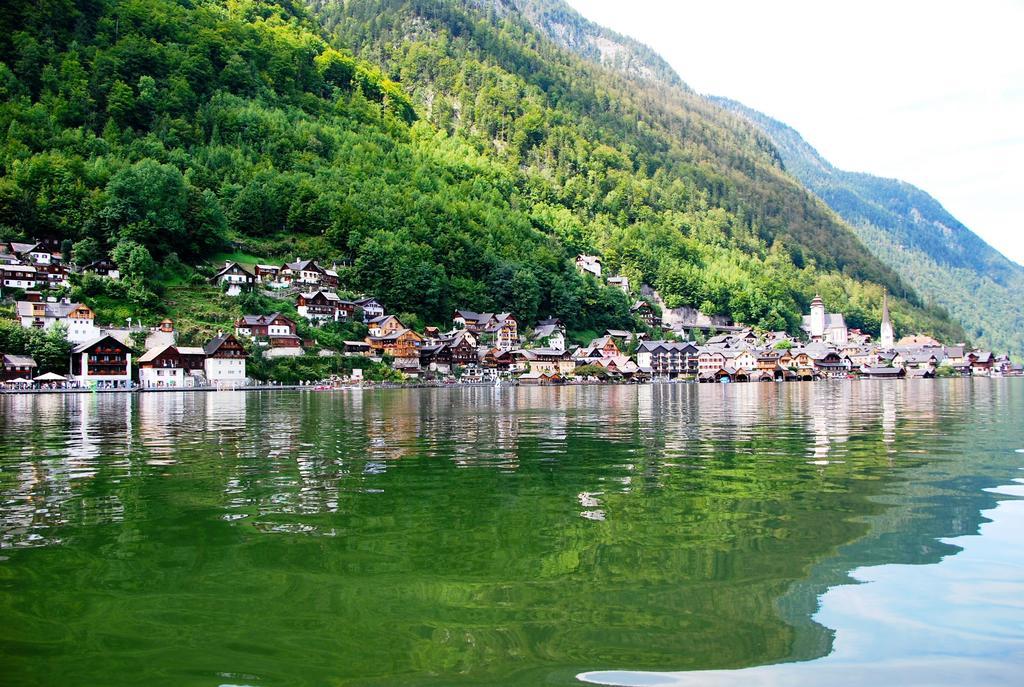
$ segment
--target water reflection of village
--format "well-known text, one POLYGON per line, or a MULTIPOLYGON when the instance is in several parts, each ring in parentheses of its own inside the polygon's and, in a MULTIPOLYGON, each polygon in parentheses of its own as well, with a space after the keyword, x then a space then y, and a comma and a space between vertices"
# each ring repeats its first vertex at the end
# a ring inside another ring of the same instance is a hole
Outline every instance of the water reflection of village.
POLYGON ((614 444, 621 461, 600 467, 599 483, 586 483, 565 497, 602 503, 602 518, 610 495, 658 487, 685 473, 726 466, 748 469, 828 472, 867 469, 864 444, 877 446, 877 459, 888 465, 932 447, 959 422, 959 409, 969 405, 981 414, 1004 394, 1007 381, 987 379, 893 385, 882 382, 839 382, 810 385, 676 385, 497 389, 483 388, 320 394, 269 394, 229 392, 210 394, 153 394, 135 398, 99 395, 8 396, 1 399, 0 428, 0 546, 46 545, 60 540, 62 526, 117 521, 138 497, 139 481, 188 480, 220 518, 260 523, 269 530, 331 533, 331 526, 301 522, 301 516, 336 513, 387 488, 389 470, 421 471, 425 483, 449 469, 487 469, 499 471, 582 470, 580 455, 592 455, 594 448, 614 444), (114 485, 98 498, 88 497, 89 483, 98 479, 114 485), (851 465, 851 441, 858 449, 851 465))

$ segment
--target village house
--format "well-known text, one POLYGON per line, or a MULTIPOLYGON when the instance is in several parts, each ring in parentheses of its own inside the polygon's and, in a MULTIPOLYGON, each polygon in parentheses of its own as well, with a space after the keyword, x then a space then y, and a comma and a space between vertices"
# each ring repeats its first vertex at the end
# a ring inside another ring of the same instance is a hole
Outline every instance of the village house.
POLYGON ((186 374, 198 379, 203 379, 205 370, 205 360, 206 356, 204 347, 195 347, 175 346, 179 357, 180 363, 186 374))
POLYGON ((393 358, 393 368, 408 374, 417 374, 420 369, 420 359, 419 350, 423 344, 423 337, 410 329, 402 329, 377 336, 368 336, 366 340, 374 355, 381 356, 387 355, 393 358))
POLYGON ((726 360, 725 365, 735 369, 750 372, 757 370, 757 356, 749 349, 731 349, 723 352, 726 360))
POLYGON ((254 267, 254 275, 259 282, 271 288, 277 288, 284 285, 279 282, 279 279, 282 267, 269 264, 256 264, 254 267))
POLYGON ((645 340, 649 338, 647 334, 642 332, 640 333, 631 332, 626 330, 612 329, 606 329, 604 335, 615 339, 617 344, 624 346, 631 344, 634 340, 645 340))
POLYGON ((799 379, 809 381, 815 379, 815 369, 814 360, 811 354, 805 349, 793 349, 790 351, 791 357, 791 369, 793 369, 799 379))
POLYGON ((31 380, 33 377, 37 368, 37 363, 31 356, 7 354, 0 356, 2 360, 2 369, 0 369, 0 381, 4 382, 19 379, 31 380))
POLYGON ((245 336, 253 339, 260 345, 269 346, 269 350, 263 355, 270 357, 298 356, 302 354, 301 341, 297 334, 297 324, 280 313, 274 313, 269 315, 245 315, 235 322, 235 336, 245 336))
POLYGON ((376 318, 383 316, 385 312, 384 306, 374 298, 370 297, 362 297, 353 301, 357 309, 362 310, 362 319, 364 323, 376 318))
POLYGON ((517 378, 519 383, 526 386, 543 385, 558 384, 564 381, 561 375, 557 373, 549 373, 533 371, 521 375, 517 378))
POLYGON ((595 255, 585 255, 581 254, 576 257, 575 262, 577 269, 582 273, 588 273, 598 278, 601 278, 602 268, 602 261, 600 257, 595 255))
POLYGON ((296 303, 298 314, 306 319, 315 322, 332 321, 347 321, 351 319, 355 310, 355 306, 352 302, 341 299, 336 293, 323 290, 317 290, 311 292, 298 294, 296 303))
POLYGON ((786 343, 793 345, 797 343, 786 331, 769 331, 764 336, 764 345, 768 348, 774 348, 777 344, 786 343))
POLYGON ((810 314, 803 317, 802 329, 806 332, 811 342, 823 342, 839 346, 847 344, 848 332, 843 315, 838 313, 826 313, 824 303, 820 296, 816 295, 811 303, 810 314))
POLYGON ((60 289, 70 287, 70 279, 67 267, 63 264, 57 261, 53 261, 45 264, 35 265, 35 277, 38 288, 60 289))
POLYGON ((646 326, 654 328, 661 326, 661 319, 657 314, 652 306, 646 301, 642 300, 638 300, 631 306, 630 311, 643 322, 646 326))
POLYGON ((858 369, 867 366, 874 366, 877 362, 877 355, 873 347, 866 345, 855 345, 849 343, 838 351, 842 357, 849 359, 851 363, 851 367, 858 369))
POLYGON ((371 337, 382 337, 407 328, 395 315, 383 315, 367 321, 368 332, 371 337))
POLYGON ((915 334, 902 337, 895 345, 895 349, 915 349, 929 347, 941 347, 940 343, 932 337, 921 334, 915 334))
POLYGON ((622 352, 613 337, 606 335, 592 340, 588 346, 577 351, 576 355, 577 359, 584 363, 606 357, 613 357, 622 355, 622 352))
POLYGON ((244 335, 259 340, 264 340, 276 337, 296 337, 296 323, 280 313, 273 313, 269 315, 245 315, 235 321, 236 335, 240 336, 244 335))
POLYGON ((614 288, 618 288, 628 295, 630 292, 630 286, 629 279, 624 276, 614 276, 607 279, 607 285, 614 288))
POLYGON ((2 286, 7 288, 26 289, 30 289, 37 288, 38 281, 36 272, 36 268, 30 265, 18 264, 7 264, 0 267, 0 277, 2 277, 2 286))
POLYGON ((80 269, 84 274, 93 274, 102 277, 114 280, 118 280, 120 276, 119 267, 109 258, 103 258, 87 264, 80 269))
POLYGON ((211 279, 211 283, 227 286, 226 294, 230 296, 236 296, 244 291, 252 288, 256 282, 256 277, 251 266, 244 265, 229 260, 211 279))
POLYGON ((449 374, 451 371, 451 350, 446 347, 443 343, 437 342, 432 342, 425 340, 419 351, 419 365, 421 369, 441 374, 449 374))
POLYGON ((452 365, 462 367, 466 367, 479 364, 477 348, 471 336, 464 332, 460 332, 449 338, 442 339, 441 342, 444 347, 449 353, 449 358, 452 365))
POLYGON ((957 344, 944 347, 945 358, 939 364, 951 367, 958 372, 962 374, 968 374, 970 371, 970 361, 967 356, 967 352, 965 344, 957 344))
POLYGON ((524 371, 547 374, 558 374, 562 376, 571 375, 576 367, 576 362, 567 351, 550 348, 535 348, 533 349, 521 349, 512 352, 513 359, 517 362, 516 368, 524 371))
POLYGON ((188 374, 182 363, 181 356, 174 345, 165 345, 146 351, 138 360, 140 386, 144 388, 186 388, 194 385, 194 377, 188 374))
POLYGON ((285 263, 281 268, 279 274, 279 280, 286 285, 291 284, 322 286, 328 288, 336 288, 339 284, 339 278, 336 271, 326 269, 313 260, 297 260, 290 263, 285 263))
POLYGON ((48 265, 55 262, 61 262, 63 257, 60 253, 56 253, 44 242, 8 242, 0 244, 0 252, 17 257, 20 260, 35 265, 48 265))
POLYGON ((631 359, 628 356, 622 355, 600 357, 589 364, 601 367, 607 371, 610 375, 631 378, 641 372, 639 366, 631 359))
POLYGON ((351 341, 347 340, 343 342, 343 348, 342 353, 346 356, 352 356, 369 357, 372 353, 370 345, 365 341, 351 341))
POLYGON ((848 332, 846 345, 860 347, 869 345, 871 343, 872 339, 871 335, 856 328, 850 328, 848 332))
POLYGON ((73 303, 66 299, 55 302, 45 302, 41 300, 21 301, 16 302, 16 312, 22 327, 48 329, 59 323, 65 327, 67 339, 73 343, 85 343, 100 336, 100 330, 94 325, 95 315, 89 307, 81 303, 73 303))
POLYGON ((640 343, 636 354, 638 367, 654 377, 673 379, 685 376, 692 376, 698 374, 698 349, 694 344, 687 342, 645 341, 640 343))
POLYGON ((788 367, 791 360, 789 353, 785 350, 768 349, 759 353, 757 357, 757 371, 760 375, 760 379, 783 380, 787 378, 788 367))
POLYGON ((932 350, 924 348, 921 349, 905 349, 897 351, 892 361, 893 366, 902 367, 907 370, 908 376, 919 377, 926 377, 933 376, 939 364, 939 357, 935 354, 942 349, 932 350))
POLYGON ((466 310, 457 310, 453 316, 453 323, 456 328, 463 328, 476 335, 479 341, 489 341, 502 350, 511 350, 517 347, 519 340, 517 320, 509 313, 478 313, 466 310))
POLYGON ((545 347, 557 350, 565 350, 566 341, 564 324, 558 318, 549 318, 538 322, 530 337, 531 341, 540 344, 545 347))
POLYGON ((231 334, 222 333, 208 342, 203 350, 205 356, 204 365, 204 374, 209 383, 215 385, 222 385, 239 386, 245 384, 246 372, 246 359, 248 355, 240 342, 231 334))
POLYGON ((904 368, 900 367, 886 367, 869 366, 861 368, 861 373, 863 377, 871 379, 901 379, 906 376, 906 372, 904 368))
POLYGON ((970 363, 971 374, 978 376, 989 376, 994 364, 994 359, 990 351, 975 350, 968 354, 968 359, 970 363))
POLYGON ((110 334, 104 334, 90 341, 81 344, 72 350, 71 361, 71 375, 82 384, 96 384, 109 387, 120 387, 129 386, 131 382, 131 365, 132 355, 130 347, 110 334))
POLYGON ((848 358, 842 357, 838 352, 833 349, 813 348, 808 348, 807 353, 811 358, 814 370, 817 375, 821 377, 839 378, 848 376, 851 370, 851 364, 848 358))
POLYGON ((720 349, 713 349, 700 347, 697 355, 698 377, 708 378, 724 368, 726 364, 726 358, 724 350, 720 349))
POLYGON ((510 372, 515 362, 513 352, 509 351, 503 351, 496 348, 492 348, 485 351, 480 364, 483 369, 489 371, 492 376, 499 376, 510 372))
POLYGON ((445 374, 458 370, 462 371, 477 367, 479 363, 477 348, 468 332, 460 331, 451 336, 438 338, 432 343, 422 345, 419 350, 420 366, 425 369, 445 374))

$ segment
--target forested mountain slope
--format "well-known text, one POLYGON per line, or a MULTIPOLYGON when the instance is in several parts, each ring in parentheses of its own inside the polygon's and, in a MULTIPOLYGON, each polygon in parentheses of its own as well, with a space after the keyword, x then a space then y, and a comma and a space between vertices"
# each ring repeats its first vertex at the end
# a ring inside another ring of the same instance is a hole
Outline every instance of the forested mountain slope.
POLYGON ((826 160, 791 127, 733 101, 716 99, 719 103, 741 114, 760 127, 770 137, 782 156, 786 168, 846 220, 875 255, 898 272, 925 298, 945 308, 966 327, 970 336, 997 351, 1010 351, 1019 356, 1024 355, 1024 267, 1009 260, 962 224, 927 193, 905 182, 837 169, 826 160))
POLYGON ((629 324, 627 298, 575 273, 571 260, 578 250, 601 251, 610 269, 656 285, 670 303, 686 303, 762 326, 795 328, 810 296, 818 291, 854 325, 876 329, 883 288, 903 298, 893 305, 897 325, 955 339, 963 334, 941 311, 924 309, 891 269, 876 260, 827 208, 784 173, 774 148, 757 129, 682 89, 591 64, 555 45, 518 16, 474 3, 354 0, 311 8, 294 2, 130 0, 14 0, 0 15, 0 165, 0 236, 54 238, 77 242, 83 253, 112 251, 123 264, 123 297, 157 312, 162 283, 190 278, 190 266, 230 244, 257 255, 312 255, 341 264, 344 287, 374 293, 394 311, 416 313, 429 322, 445 321, 455 307, 512 309, 524 320, 551 313, 579 330, 629 324))

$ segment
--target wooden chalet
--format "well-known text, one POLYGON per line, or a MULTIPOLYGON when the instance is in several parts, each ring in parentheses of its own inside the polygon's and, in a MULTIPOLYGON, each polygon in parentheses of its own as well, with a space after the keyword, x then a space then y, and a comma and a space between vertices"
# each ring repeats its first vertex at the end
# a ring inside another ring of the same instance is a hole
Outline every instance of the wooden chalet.
POLYGON ((2 369, 0 369, 0 380, 5 382, 16 379, 26 379, 31 380, 35 374, 37 367, 36 361, 31 356, 7 354, 0 356, 0 360, 2 360, 2 369))
POLYGON ((132 353, 129 347, 111 335, 103 335, 93 340, 82 344, 73 349, 71 357, 71 373, 81 383, 99 383, 120 386, 129 384, 131 380, 131 365, 132 353))

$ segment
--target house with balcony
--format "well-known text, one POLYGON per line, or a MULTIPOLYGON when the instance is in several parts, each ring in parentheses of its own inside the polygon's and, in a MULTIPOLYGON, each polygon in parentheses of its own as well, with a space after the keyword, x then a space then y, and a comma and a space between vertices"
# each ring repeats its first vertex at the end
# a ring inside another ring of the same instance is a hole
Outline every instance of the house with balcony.
POLYGON ((287 285, 318 286, 326 288, 337 288, 339 284, 339 278, 336 270, 324 268, 314 260, 300 260, 281 265, 278 277, 279 282, 287 285))
POLYGON ((698 372, 698 350, 696 346, 689 342, 644 341, 639 344, 636 354, 638 367, 655 378, 672 379, 689 376, 695 376, 698 372))
POLYGON ((105 334, 72 349, 71 360, 71 374, 80 383, 86 385, 96 384, 106 387, 126 387, 131 385, 131 369, 132 353, 130 347, 113 336, 105 334))
POLYGON ((229 261, 210 279, 211 283, 222 285, 227 285, 227 295, 236 296, 243 292, 251 289, 255 284, 257 279, 252 266, 246 265, 237 262, 229 261))
POLYGON ((269 315, 245 315, 235 321, 235 334, 239 337, 247 337, 268 348, 263 354, 268 357, 285 357, 302 355, 302 343, 297 334, 297 326, 295 322, 279 313, 273 313, 269 315))
POLYGON ((244 385, 246 377, 246 360, 248 355, 241 343, 231 334, 222 333, 208 342, 204 348, 204 373, 208 382, 213 385, 236 386, 244 385))
POLYGON ((16 313, 22 327, 29 328, 49 329, 59 323, 65 327, 67 339, 73 343, 85 343, 98 337, 101 332, 95 325, 95 314, 87 305, 64 299, 57 301, 44 301, 40 300, 20 301, 16 302, 16 313))
POLYGON ((139 376, 140 386, 144 388, 186 388, 194 386, 195 377, 189 374, 182 361, 182 357, 174 345, 170 344, 150 349, 138 358, 139 376))
POLYGON ((2 367, 0 367, 0 381, 9 381, 17 379, 26 379, 31 380, 34 376, 38 367, 36 362, 31 356, 21 355, 8 354, 4 355, 0 355, 0 362, 2 362, 2 367))
POLYGON ((362 297, 353 301, 357 310, 362 311, 362 319, 364 323, 376 318, 384 316, 385 310, 382 304, 373 297, 362 297))
POLYGON ((355 306, 352 302, 341 299, 336 293, 324 290, 317 290, 306 293, 299 293, 296 302, 298 314, 306 319, 314 322, 335 321, 347 321, 351 319, 355 310, 355 306))
POLYGON ((588 273, 600 279, 602 272, 602 261, 601 256, 580 254, 576 257, 575 262, 576 268, 582 273, 586 274, 588 273))
POLYGON ((8 263, 0 266, 0 283, 4 288, 31 289, 37 288, 40 280, 35 266, 17 263, 8 263))

